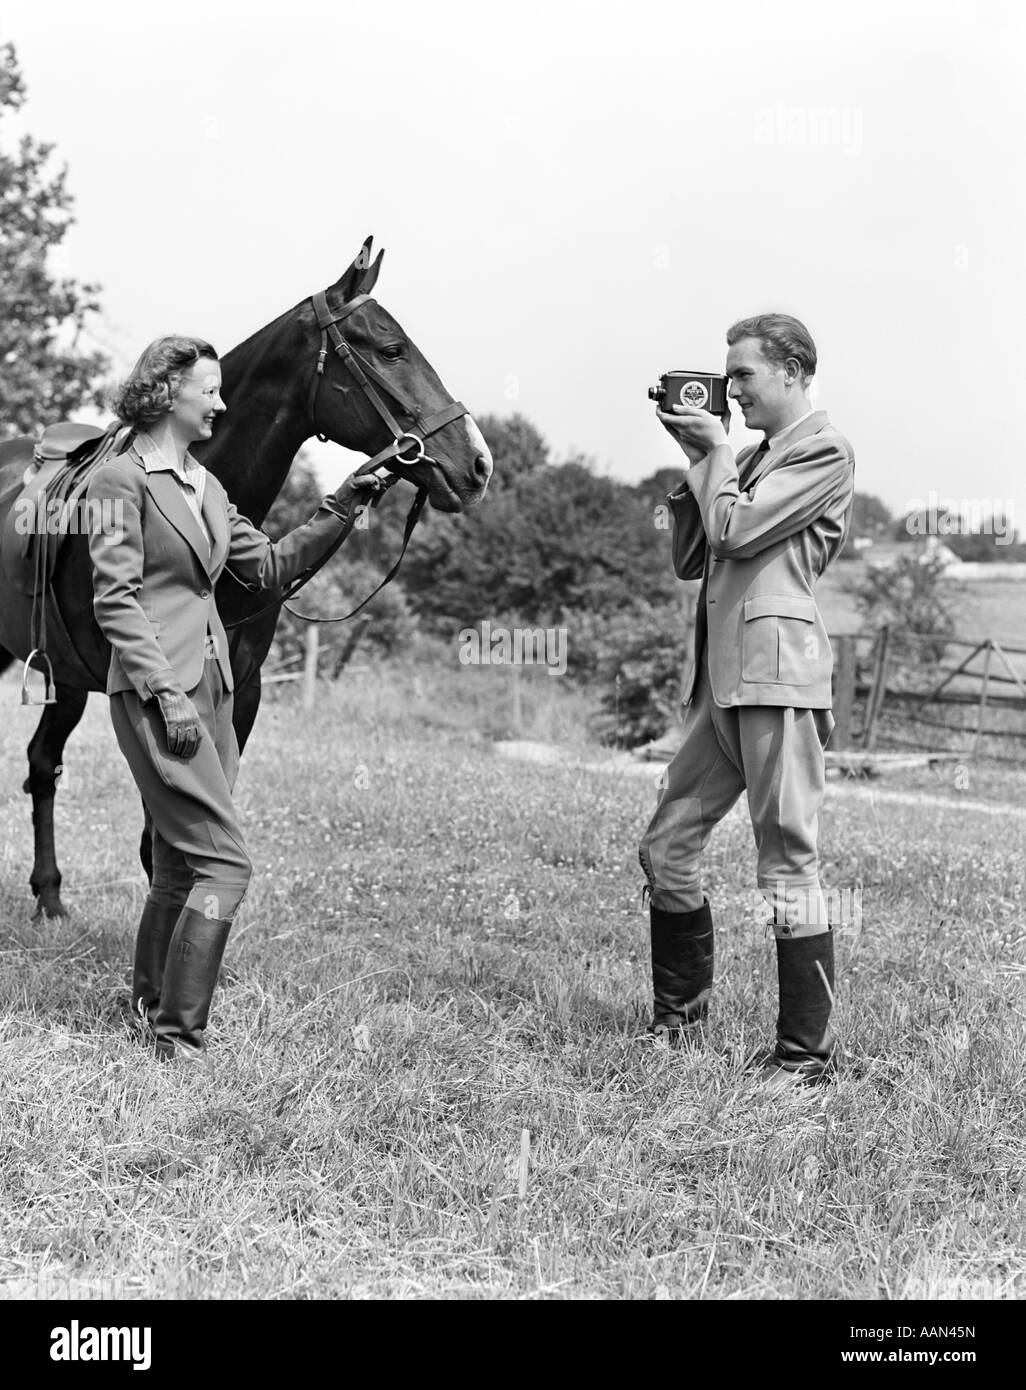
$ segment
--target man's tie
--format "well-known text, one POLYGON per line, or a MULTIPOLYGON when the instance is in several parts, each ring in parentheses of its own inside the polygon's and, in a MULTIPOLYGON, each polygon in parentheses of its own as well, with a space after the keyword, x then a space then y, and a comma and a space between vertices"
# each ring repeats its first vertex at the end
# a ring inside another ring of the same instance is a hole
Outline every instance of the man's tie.
POLYGON ((764 439, 749 459, 745 463, 739 476, 739 491, 745 491, 750 479, 762 461, 769 448, 768 440, 764 439))

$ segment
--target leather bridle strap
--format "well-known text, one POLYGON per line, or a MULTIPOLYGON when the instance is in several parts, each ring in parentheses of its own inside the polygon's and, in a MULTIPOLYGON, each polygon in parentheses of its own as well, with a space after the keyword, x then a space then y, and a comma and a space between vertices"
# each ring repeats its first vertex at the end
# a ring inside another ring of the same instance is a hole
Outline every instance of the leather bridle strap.
POLYGON ((366 464, 368 470, 392 461, 408 466, 428 458, 423 442, 457 419, 470 413, 462 402, 454 401, 428 417, 421 416, 382 374, 347 342, 338 326, 356 310, 373 301, 371 295, 358 295, 334 311, 329 305, 325 291, 310 296, 317 324, 321 331, 321 345, 311 383, 308 404, 310 419, 316 429, 315 408, 318 388, 324 372, 329 337, 333 348, 392 434, 394 441, 366 464), (390 397, 411 419, 413 427, 403 430, 382 397, 380 390, 390 397))
MULTIPOLYGON (((421 416, 371 363, 367 362, 344 338, 337 325, 357 310, 373 300, 370 295, 357 295, 335 311, 329 306, 326 291, 310 296, 321 337, 321 344, 311 381, 308 402, 308 415, 316 431, 315 407, 318 389, 325 370, 329 335, 335 351, 393 435, 393 442, 360 467, 359 473, 372 472, 381 465, 393 476, 379 479, 379 489, 371 499, 370 505, 375 506, 383 494, 401 476, 397 469, 423 461, 433 463, 424 448, 424 441, 454 421, 470 413, 462 402, 454 401, 428 417, 421 416), (413 427, 405 430, 401 428, 373 383, 379 387, 410 417, 413 427), (412 457, 404 451, 416 448, 412 457)), ((337 551, 348 532, 344 530, 316 562, 300 575, 274 600, 246 618, 224 625, 226 631, 245 625, 280 605, 307 622, 327 623, 344 621, 358 613, 397 573, 428 495, 427 488, 419 483, 418 491, 407 517, 400 555, 381 583, 358 606, 339 618, 320 618, 300 613, 288 606, 288 601, 337 551)))
POLYGON ((310 382, 309 411, 311 424, 317 429, 316 415, 317 391, 328 354, 328 339, 352 377, 392 433, 392 443, 371 459, 366 468, 374 468, 391 461, 408 466, 428 457, 423 441, 470 412, 461 400, 454 400, 430 416, 421 416, 384 376, 343 337, 338 325, 366 304, 375 302, 370 295, 357 295, 336 310, 329 306, 327 292, 320 291, 310 299, 321 335, 321 346, 310 382), (381 392, 393 400, 412 421, 414 427, 404 430, 382 398, 381 392))

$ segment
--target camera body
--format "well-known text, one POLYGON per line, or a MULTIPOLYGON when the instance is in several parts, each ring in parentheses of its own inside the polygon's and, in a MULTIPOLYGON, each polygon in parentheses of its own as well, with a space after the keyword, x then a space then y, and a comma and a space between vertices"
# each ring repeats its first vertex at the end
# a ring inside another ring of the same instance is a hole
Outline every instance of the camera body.
POLYGON ((715 416, 722 416, 728 409, 728 377, 722 374, 681 370, 675 370, 662 374, 658 387, 649 387, 648 394, 649 398, 659 403, 661 409, 669 413, 675 403, 703 408, 715 416))

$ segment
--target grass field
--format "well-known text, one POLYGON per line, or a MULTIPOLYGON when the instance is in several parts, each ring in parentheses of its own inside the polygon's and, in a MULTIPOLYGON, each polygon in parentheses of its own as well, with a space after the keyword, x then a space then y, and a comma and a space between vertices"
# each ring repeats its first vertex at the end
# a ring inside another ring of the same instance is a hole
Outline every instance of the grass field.
MULTIPOLYGON (((417 673, 397 667, 353 676, 305 716, 287 686, 264 706, 236 791, 258 873, 233 933, 209 1032, 211 1065, 161 1068, 129 1037, 122 1020, 131 945, 145 887, 135 854, 139 809, 98 696, 70 744, 56 822, 70 918, 32 924, 27 879, 32 843, 23 751, 37 712, 16 708, 16 682, 3 679, 0 1050, 4 1104, 0 1117, 0 1289, 8 1296, 615 1298, 1022 1298, 1026 1293, 1026 1076, 1024 815, 1003 811, 983 768, 966 794, 935 782, 923 801, 831 789, 821 824, 825 883, 861 895, 861 923, 838 927, 838 1015, 848 1063, 836 1086, 771 1101, 755 1091, 744 1062, 772 1039, 775 1005, 774 943, 754 899, 754 857, 745 813, 735 811, 714 835, 706 879, 719 927, 715 1018, 704 1051, 672 1057, 638 1041, 649 1013, 648 939, 634 848, 655 799, 652 780, 575 761, 544 767, 498 758, 489 739, 504 732, 508 672, 495 668, 417 673)), ((523 732, 582 752, 583 704, 542 674, 525 685, 523 732)))

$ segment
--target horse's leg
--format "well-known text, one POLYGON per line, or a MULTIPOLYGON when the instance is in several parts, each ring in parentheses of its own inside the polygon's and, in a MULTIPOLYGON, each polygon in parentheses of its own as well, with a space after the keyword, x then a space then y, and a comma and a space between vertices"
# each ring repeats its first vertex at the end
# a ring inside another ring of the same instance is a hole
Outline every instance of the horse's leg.
POLYGON ((234 693, 233 720, 236 736, 241 754, 245 747, 252 730, 260 704, 262 687, 260 671, 258 666, 241 688, 236 688, 234 693))
POLYGON ((153 850, 152 841, 153 829, 152 818, 146 804, 142 801, 144 816, 144 827, 141 836, 139 850, 140 858, 148 880, 152 885, 153 877, 153 850))
POLYGON ((57 769, 61 766, 67 739, 82 717, 88 698, 87 692, 68 685, 56 684, 56 703, 46 706, 28 749, 29 774, 23 789, 32 796, 35 853, 30 885, 37 901, 34 916, 63 916, 67 913, 60 896, 61 876, 55 856, 53 816, 57 769))

